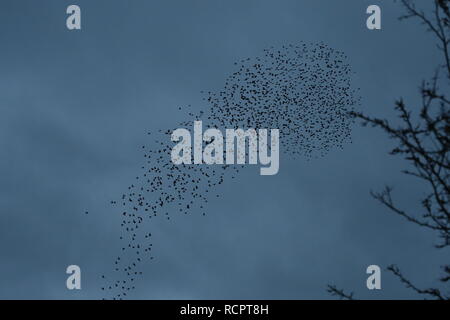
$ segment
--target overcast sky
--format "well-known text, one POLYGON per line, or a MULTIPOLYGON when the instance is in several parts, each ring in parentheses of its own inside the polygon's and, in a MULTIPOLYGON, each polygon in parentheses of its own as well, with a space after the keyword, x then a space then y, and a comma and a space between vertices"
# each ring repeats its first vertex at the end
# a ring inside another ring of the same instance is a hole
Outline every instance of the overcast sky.
MULTIPOLYGON (((360 88, 362 111, 391 119, 394 100, 401 96, 412 106, 419 106, 418 85, 431 75, 440 59, 432 38, 416 21, 397 21, 402 12, 398 3, 387 1, 240 0, 214 1, 33 0, 1 0, 0 10, 0 298, 64 299, 101 298, 100 275, 109 272, 119 251, 120 214, 108 202, 121 195, 139 171, 143 159, 140 146, 148 142, 147 131, 167 128, 184 120, 177 107, 190 105, 194 112, 202 109, 202 91, 219 91, 238 59, 260 55, 265 47, 320 41, 346 54, 355 73, 354 86, 360 88), (369 31, 366 27, 366 9, 369 4, 380 4, 382 11, 382 31, 369 31), (76 3, 82 9, 82 31, 68 31, 65 24, 67 6, 76 3), (70 264, 80 265, 82 272, 82 290, 67 291, 65 269, 70 264)), ((149 229, 153 234, 154 260, 145 265, 145 272, 130 299, 302 299, 329 298, 325 285, 333 283, 367 299, 416 297, 384 269, 394 262, 419 286, 431 286, 437 283, 440 265, 446 262, 444 253, 432 248, 437 240, 433 234, 408 223, 389 212, 370 197, 369 191, 380 189, 386 183, 395 186, 395 195, 403 208, 416 211, 421 207, 416 200, 427 190, 399 172, 405 163, 386 154, 393 144, 378 130, 354 125, 351 143, 342 150, 332 150, 326 157, 311 161, 281 156, 280 172, 274 176, 260 176, 256 170, 245 170, 235 182, 227 181, 221 190, 223 197, 209 201, 208 215, 176 216, 171 220, 155 219, 149 229), (372 263, 382 267, 382 291, 369 291, 366 287, 366 267, 372 263)))

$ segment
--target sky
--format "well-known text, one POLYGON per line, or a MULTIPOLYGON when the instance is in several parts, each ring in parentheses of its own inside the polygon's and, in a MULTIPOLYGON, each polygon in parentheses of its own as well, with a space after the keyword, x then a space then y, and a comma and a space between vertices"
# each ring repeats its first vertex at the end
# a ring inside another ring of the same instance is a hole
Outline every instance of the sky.
MULTIPOLYGON (((193 113, 204 108, 202 91, 219 91, 238 60, 261 55, 264 48, 304 42, 322 42, 345 53, 354 72, 353 85, 360 89, 361 103, 358 108, 371 115, 392 119, 394 101, 401 96, 416 110, 419 102, 418 87, 421 81, 431 76, 440 58, 433 37, 416 21, 397 21, 403 10, 396 1, 235 0, 221 1, 192 0, 186 1, 62 0, 2 0, 0 4, 0 221, 0 299, 99 299, 103 297, 100 274, 109 273, 119 250, 120 214, 109 202, 120 196, 138 173, 143 160, 141 145, 148 143, 148 131, 168 128, 184 120, 186 115, 177 108, 189 105, 193 113), (82 30, 69 31, 66 27, 66 8, 71 4, 79 4, 82 14, 82 30), (382 9, 382 30, 366 29, 366 7, 377 3, 382 9), (79 264, 82 274, 82 290, 66 289, 66 267, 79 264)), ((369 190, 379 190, 386 184, 394 186, 394 195, 404 209, 417 211, 426 188, 400 172, 406 166, 403 160, 387 155, 393 143, 380 131, 354 124, 351 142, 319 159, 292 158, 281 155, 279 174, 272 176, 260 176, 256 169, 244 170, 237 180, 225 182, 221 189, 221 198, 210 200, 207 215, 174 216, 171 220, 155 219, 149 227, 153 237, 154 260, 145 264, 145 272, 128 298, 139 299, 331 299, 325 288, 331 282, 364 299, 396 299, 419 298, 384 269, 394 262, 419 286, 429 287, 437 284, 439 266, 447 262, 445 252, 434 249, 435 234, 407 223, 371 198, 369 190), (368 290, 366 268, 374 263, 382 268, 382 290, 368 290)))

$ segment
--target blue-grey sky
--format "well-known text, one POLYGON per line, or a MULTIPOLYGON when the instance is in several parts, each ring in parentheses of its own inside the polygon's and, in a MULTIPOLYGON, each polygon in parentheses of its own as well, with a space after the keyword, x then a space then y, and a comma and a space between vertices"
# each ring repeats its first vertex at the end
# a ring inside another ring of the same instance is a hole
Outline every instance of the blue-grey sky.
MULTIPOLYGON (((393 1, 269 0, 186 1, 64 0, 1 0, 0 8, 0 298, 62 299, 101 298, 100 275, 111 270, 119 249, 120 215, 108 202, 120 196, 138 173, 143 160, 140 146, 147 143, 149 130, 165 129, 185 120, 177 107, 191 105, 193 113, 202 109, 202 91, 220 91, 236 60, 259 55, 265 47, 305 42, 322 42, 346 54, 355 74, 354 85, 360 88, 361 109, 370 114, 392 119, 394 101, 401 96, 413 106, 418 107, 418 85, 431 75, 440 59, 433 38, 417 22, 396 20, 403 10, 393 1), (82 31, 69 31, 66 27, 66 7, 77 3, 82 9, 82 31), (369 4, 379 4, 382 10, 382 30, 370 31, 366 28, 366 9, 369 4), (80 265, 82 272, 82 290, 67 291, 65 269, 70 264, 80 265)), ((382 272, 382 291, 369 291, 366 287, 366 267, 374 263, 383 267, 394 262, 421 287, 435 285, 446 254, 434 249, 435 235, 410 224, 389 212, 370 197, 369 190, 380 189, 386 183, 394 186, 397 199, 404 209, 419 210, 421 205, 415 201, 427 189, 400 173, 405 163, 386 154, 393 143, 380 131, 354 125, 351 143, 342 150, 332 150, 326 157, 310 161, 281 156, 280 172, 275 176, 261 177, 256 170, 245 170, 236 181, 227 181, 221 190, 222 198, 210 200, 207 216, 174 216, 172 220, 155 219, 149 229, 152 233, 155 260, 145 264, 145 273, 129 298, 144 299, 327 299, 326 284, 333 283, 367 299, 416 297, 387 272, 382 272)))

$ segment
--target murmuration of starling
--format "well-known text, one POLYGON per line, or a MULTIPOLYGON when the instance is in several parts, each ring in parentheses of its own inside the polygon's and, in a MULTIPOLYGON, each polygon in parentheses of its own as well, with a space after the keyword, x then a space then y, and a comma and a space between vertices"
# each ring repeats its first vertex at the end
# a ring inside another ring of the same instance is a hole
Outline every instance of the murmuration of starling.
POLYGON ((169 137, 174 128, 191 126, 194 120, 201 120, 210 127, 223 128, 278 128, 280 132, 280 153, 285 156, 311 159, 324 156, 333 148, 341 148, 351 140, 352 119, 348 114, 361 102, 357 90, 350 85, 353 73, 344 53, 322 43, 312 44, 303 43, 265 49, 260 56, 240 60, 234 64, 234 70, 225 80, 223 88, 215 92, 203 92, 206 107, 197 114, 188 113, 188 119, 172 129, 149 132, 149 138, 153 139, 152 148, 143 145, 144 163, 141 168, 142 172, 120 197, 110 203, 122 216, 120 239, 122 245, 113 264, 113 270, 102 276, 103 284, 101 288, 105 299, 126 299, 136 287, 137 281, 143 274, 144 262, 153 259, 152 248, 152 233, 144 222, 160 217, 169 220, 178 214, 207 214, 208 199, 219 196, 220 186, 225 180, 238 178, 242 165, 199 166, 195 165, 174 165, 171 161, 170 153, 173 144, 169 137))

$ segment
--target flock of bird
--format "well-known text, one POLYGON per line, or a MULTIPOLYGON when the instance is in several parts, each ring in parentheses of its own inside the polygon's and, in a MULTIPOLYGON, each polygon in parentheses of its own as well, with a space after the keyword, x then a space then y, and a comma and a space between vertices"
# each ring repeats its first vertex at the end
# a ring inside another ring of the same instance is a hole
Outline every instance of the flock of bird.
MULTIPOLYGON (((352 72, 344 54, 323 44, 303 44, 297 45, 287 45, 279 48, 271 47, 264 50, 261 56, 242 60, 235 64, 235 71, 228 76, 222 90, 215 92, 203 92, 207 107, 197 114, 188 113, 188 118, 176 127, 192 128, 194 120, 202 120, 208 127, 225 128, 262 128, 269 129, 276 128, 280 130, 280 151, 282 155, 312 157, 323 156, 333 147, 342 148, 350 139, 352 120, 348 113, 359 103, 357 90, 351 87, 352 72)), ((173 129, 147 133, 152 140, 152 147, 142 146, 145 160, 141 173, 119 199, 111 202, 122 216, 120 240, 122 244, 111 271, 102 276, 103 284, 101 288, 105 299, 126 299, 136 287, 137 280, 142 276, 146 261, 153 259, 152 250, 152 236, 143 222, 160 217, 169 220, 178 214, 206 214, 208 202, 211 198, 219 196, 220 186, 225 180, 236 178, 243 165, 174 165, 171 161, 171 151, 174 143, 169 139, 173 129)))

